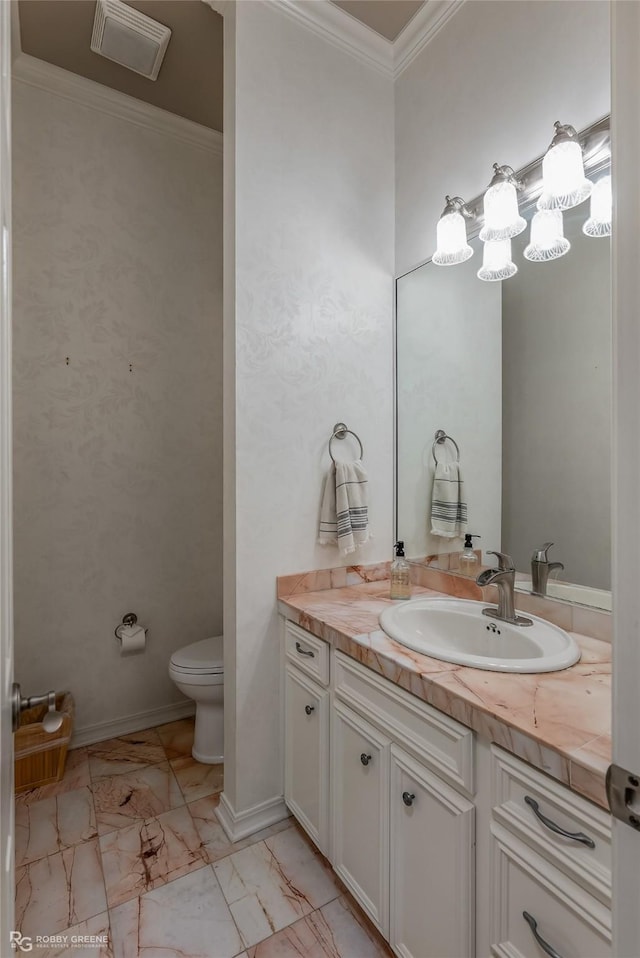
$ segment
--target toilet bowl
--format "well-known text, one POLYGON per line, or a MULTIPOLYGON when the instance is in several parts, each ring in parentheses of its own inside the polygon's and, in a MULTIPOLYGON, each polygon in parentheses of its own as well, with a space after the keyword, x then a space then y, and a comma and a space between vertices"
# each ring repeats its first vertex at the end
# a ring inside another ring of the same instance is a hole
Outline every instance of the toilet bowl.
POLYGON ((224 701, 223 636, 217 636, 202 640, 179 649, 171 657, 169 668, 169 676, 184 695, 194 700, 196 704, 196 713, 194 739, 192 755, 199 762, 207 764, 215 764, 223 762, 223 707, 224 701))

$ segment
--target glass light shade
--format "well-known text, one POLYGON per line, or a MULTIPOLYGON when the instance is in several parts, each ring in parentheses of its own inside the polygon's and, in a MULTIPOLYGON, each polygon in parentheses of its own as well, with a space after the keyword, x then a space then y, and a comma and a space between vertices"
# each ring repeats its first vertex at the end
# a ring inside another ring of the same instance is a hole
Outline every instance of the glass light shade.
POLYGON ((611 236, 612 206, 612 191, 611 176, 605 176, 595 184, 591 195, 590 216, 583 226, 583 233, 591 237, 611 236))
POLYGON ((453 265, 463 263, 473 255, 473 248, 467 243, 466 224, 461 213, 455 211, 442 216, 437 224, 437 249, 432 258, 432 262, 437 265, 453 265))
POLYGON ((540 210, 534 216, 531 223, 530 243, 524 250, 523 254, 526 259, 533 262, 544 262, 559 258, 568 252, 570 248, 570 242, 564 237, 563 226, 563 215, 561 210, 540 210))
POLYGON ((566 210, 578 205, 590 196, 593 184, 585 177, 582 150, 578 142, 565 140, 550 148, 543 159, 543 191, 537 205, 539 210, 548 209, 566 210))
POLYGON ((490 186, 485 193, 483 202, 485 222, 479 236, 482 242, 491 242, 509 239, 516 236, 526 228, 526 221, 519 213, 517 195, 515 186, 506 180, 490 186))
POLYGON ((517 267, 511 260, 511 242, 509 238, 505 240, 486 242, 483 249, 483 265, 477 274, 478 278, 485 281, 499 281, 509 278, 517 273, 517 267))

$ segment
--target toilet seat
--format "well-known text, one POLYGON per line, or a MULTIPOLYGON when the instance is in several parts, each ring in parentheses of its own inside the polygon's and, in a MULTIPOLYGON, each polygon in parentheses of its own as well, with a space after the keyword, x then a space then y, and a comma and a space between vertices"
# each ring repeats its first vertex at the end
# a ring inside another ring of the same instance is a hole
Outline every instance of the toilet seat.
POLYGON ((175 672, 187 675, 214 675, 223 673, 224 669, 223 662, 223 636, 215 636, 193 643, 178 650, 171 655, 170 666, 175 672))

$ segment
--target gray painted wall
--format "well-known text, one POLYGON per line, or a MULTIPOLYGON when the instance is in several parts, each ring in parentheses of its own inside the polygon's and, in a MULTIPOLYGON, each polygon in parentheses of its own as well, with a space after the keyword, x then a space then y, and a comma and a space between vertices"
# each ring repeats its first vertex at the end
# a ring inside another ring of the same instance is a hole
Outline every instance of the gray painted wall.
POLYGON ((16 81, 13 92, 14 341, 14 450, 15 648, 16 676, 27 696, 53 688, 72 690, 76 701, 76 730, 100 735, 107 723, 157 711, 185 700, 166 674, 171 653, 182 645, 220 633, 222 625, 222 303, 222 158, 155 132, 16 81), (149 631, 146 653, 123 658, 113 632, 126 611, 135 611, 149 631))

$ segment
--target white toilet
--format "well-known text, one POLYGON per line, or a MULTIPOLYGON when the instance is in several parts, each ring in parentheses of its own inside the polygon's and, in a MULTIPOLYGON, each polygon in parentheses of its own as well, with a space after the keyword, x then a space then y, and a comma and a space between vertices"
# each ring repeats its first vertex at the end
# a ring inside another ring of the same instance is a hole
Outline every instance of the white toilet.
POLYGON ((176 651, 171 658, 169 668, 169 675, 182 693, 196 702, 196 715, 194 741, 192 751, 193 757, 199 762, 207 764, 217 764, 223 762, 223 707, 224 701, 223 636, 216 636, 191 644, 176 651))

